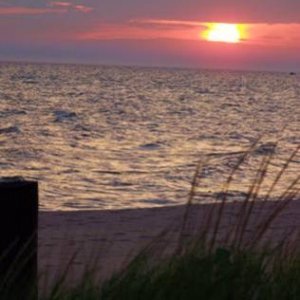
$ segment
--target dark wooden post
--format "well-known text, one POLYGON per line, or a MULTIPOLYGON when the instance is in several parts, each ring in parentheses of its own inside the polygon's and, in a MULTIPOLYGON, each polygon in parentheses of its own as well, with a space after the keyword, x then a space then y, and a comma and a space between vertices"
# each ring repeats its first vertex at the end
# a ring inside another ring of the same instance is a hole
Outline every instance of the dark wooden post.
POLYGON ((12 177, 14 178, 0 178, 0 299, 34 299, 37 295, 37 237, 38 215, 38 183, 31 181, 25 181, 21 178, 12 177))

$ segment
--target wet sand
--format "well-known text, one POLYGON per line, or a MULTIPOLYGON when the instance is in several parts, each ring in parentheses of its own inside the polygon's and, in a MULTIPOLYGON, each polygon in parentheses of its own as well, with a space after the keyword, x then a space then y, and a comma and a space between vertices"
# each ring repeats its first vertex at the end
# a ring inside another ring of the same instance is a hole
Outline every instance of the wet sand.
MULTIPOLYGON (((159 208, 120 210, 57 212, 39 212, 39 239, 38 260, 40 279, 39 285, 43 289, 52 284, 65 269, 69 266, 68 284, 73 285, 81 278, 87 268, 94 268, 99 279, 107 279, 133 257, 141 249, 152 241, 165 227, 172 226, 167 242, 172 249, 177 246, 178 233, 181 228, 185 206, 172 206, 159 208)), ((299 231, 300 225, 300 199, 289 204, 272 225, 266 235, 266 240, 278 241, 285 237, 300 241, 299 231)), ((208 215, 213 207, 215 214, 220 206, 215 204, 195 205, 190 209, 189 220, 186 227, 186 233, 196 234, 206 224, 208 215)), ((241 203, 227 204, 220 225, 220 232, 219 239, 221 240, 225 233, 232 229, 232 225, 237 222, 237 215, 241 207, 241 203)), ((271 202, 262 206, 260 202, 254 206, 254 212, 247 228, 249 234, 255 233, 257 226, 274 208, 279 203, 271 202)))

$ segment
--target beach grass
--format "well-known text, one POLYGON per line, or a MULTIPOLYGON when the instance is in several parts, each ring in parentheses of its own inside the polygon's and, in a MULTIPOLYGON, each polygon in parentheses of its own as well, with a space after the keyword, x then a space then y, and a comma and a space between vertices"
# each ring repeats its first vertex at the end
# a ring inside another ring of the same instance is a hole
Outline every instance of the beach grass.
POLYGON ((211 300, 232 300, 237 299, 250 300, 269 300, 300 299, 300 264, 299 229, 295 229, 291 232, 287 232, 280 238, 271 241, 268 236, 268 232, 274 221, 293 200, 299 199, 299 187, 300 177, 297 173, 287 187, 274 199, 272 195, 276 187, 299 153, 300 145, 294 150, 275 176, 265 193, 261 195, 261 190, 275 157, 276 143, 273 150, 262 156, 260 160, 243 199, 236 203, 230 200, 230 187, 241 166, 245 163, 254 152, 260 142, 259 139, 238 157, 236 164, 225 181, 219 199, 212 205, 203 204, 195 201, 202 170, 208 160, 201 160, 197 165, 181 221, 176 224, 177 240, 175 247, 169 248, 168 243, 168 236, 171 228, 165 228, 158 237, 141 250, 135 258, 127 263, 126 267, 107 281, 100 283, 95 282, 93 271, 88 270, 80 283, 74 288, 66 288, 65 280, 68 269, 62 275, 46 297, 41 297, 40 300, 75 300, 79 299, 94 300, 142 300, 186 300, 200 299, 211 300), (206 212, 197 226, 193 223, 197 218, 195 211, 200 210, 206 206, 206 212), (235 215, 228 221, 228 211, 234 207, 235 215), (265 212, 258 215, 254 212, 258 209, 265 212), (271 201, 273 205, 265 211, 271 201), (227 230, 223 231, 225 222, 227 230))
POLYGON ((295 231, 273 243, 264 238, 276 217, 294 200, 299 198, 299 174, 295 174, 295 178, 285 190, 277 197, 271 210, 255 223, 255 228, 249 233, 249 227, 253 226, 253 218, 258 218, 254 211, 257 204, 261 210, 267 205, 276 186, 299 152, 299 146, 295 149, 275 177, 264 196, 259 195, 262 186, 274 157, 275 151, 269 153, 262 158, 255 175, 242 203, 237 208, 237 215, 226 234, 220 234, 227 206, 233 205, 227 195, 236 172, 253 152, 257 145, 258 140, 245 153, 241 155, 224 184, 221 202, 217 205, 211 206, 205 221, 192 237, 188 233, 187 227, 191 214, 195 209, 193 202, 203 163, 202 161, 197 166, 179 233, 178 245, 170 257, 153 262, 151 256, 157 251, 162 254, 162 249, 155 249, 155 242, 131 263, 122 273, 118 274, 104 285, 97 299, 209 299, 213 300, 238 299, 300 299, 300 251, 298 241, 299 231, 295 231))

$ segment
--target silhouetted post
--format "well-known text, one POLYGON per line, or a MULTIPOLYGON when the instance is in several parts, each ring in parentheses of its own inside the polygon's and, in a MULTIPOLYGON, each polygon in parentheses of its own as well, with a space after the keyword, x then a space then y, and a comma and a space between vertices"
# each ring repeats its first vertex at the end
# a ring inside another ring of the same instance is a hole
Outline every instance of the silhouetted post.
POLYGON ((38 215, 38 183, 31 181, 25 181, 21 178, 12 177, 14 178, 0 178, 0 296, 4 299, 35 299, 37 291, 37 237, 38 215))

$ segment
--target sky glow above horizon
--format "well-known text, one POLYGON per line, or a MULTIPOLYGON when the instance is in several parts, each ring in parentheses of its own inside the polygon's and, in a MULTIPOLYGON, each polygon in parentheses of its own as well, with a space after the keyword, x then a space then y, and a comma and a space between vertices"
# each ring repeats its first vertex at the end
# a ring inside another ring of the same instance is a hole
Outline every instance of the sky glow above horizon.
POLYGON ((199 0, 155 0, 151 1, 127 0, 82 0, 66 1, 0 0, 0 60, 17 60, 111 64, 132 64, 136 65, 193 67, 268 70, 300 70, 300 0, 255 0, 246 3, 236 0, 199 0))

